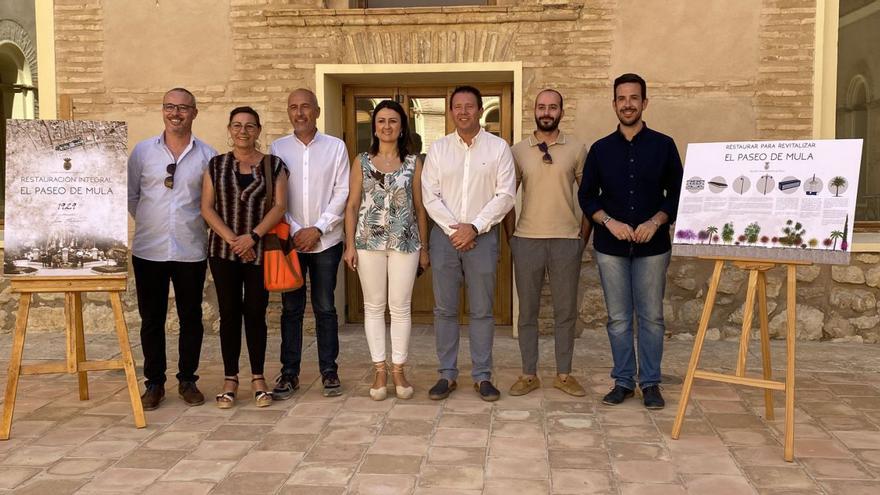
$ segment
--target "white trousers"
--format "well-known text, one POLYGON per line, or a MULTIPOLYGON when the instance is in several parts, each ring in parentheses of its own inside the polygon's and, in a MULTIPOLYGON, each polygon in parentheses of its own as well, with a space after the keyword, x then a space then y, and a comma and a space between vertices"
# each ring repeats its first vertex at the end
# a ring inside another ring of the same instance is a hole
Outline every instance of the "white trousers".
POLYGON ((411 325, 411 304, 413 288, 419 261, 419 253, 403 253, 392 250, 375 251, 358 249, 357 271, 362 287, 364 302, 364 322, 365 332, 373 363, 386 360, 385 314, 386 304, 389 308, 391 322, 390 327, 392 354, 392 363, 401 364, 407 362, 411 325))

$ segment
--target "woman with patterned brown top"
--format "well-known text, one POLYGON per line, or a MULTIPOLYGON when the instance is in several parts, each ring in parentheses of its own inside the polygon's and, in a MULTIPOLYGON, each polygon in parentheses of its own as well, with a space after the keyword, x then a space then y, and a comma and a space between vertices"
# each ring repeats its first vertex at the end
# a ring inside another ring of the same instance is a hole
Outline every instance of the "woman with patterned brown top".
POLYGON ((211 229, 209 237, 209 264, 216 288, 220 315, 220 335, 225 374, 223 391, 215 397, 217 406, 224 409, 233 407, 238 386, 239 361, 241 349, 241 324, 243 318, 252 376, 252 387, 257 408, 271 405, 272 395, 263 376, 267 336, 266 311, 268 304, 268 293, 264 287, 262 263, 263 245, 261 238, 283 218, 286 208, 288 169, 280 158, 260 152, 257 144, 261 131, 260 117, 252 107, 236 107, 231 111, 228 128, 232 150, 211 160, 203 177, 201 212, 211 229), (274 204, 266 205, 267 187, 274 187, 274 204), (269 161, 272 178, 266 178, 264 160, 269 161))

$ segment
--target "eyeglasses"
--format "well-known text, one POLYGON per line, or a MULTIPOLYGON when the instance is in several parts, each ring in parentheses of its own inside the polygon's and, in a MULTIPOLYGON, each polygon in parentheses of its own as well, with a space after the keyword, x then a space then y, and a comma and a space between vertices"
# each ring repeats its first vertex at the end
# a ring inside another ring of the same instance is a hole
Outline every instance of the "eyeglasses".
POLYGON ((541 142, 537 145, 539 149, 543 154, 542 159, 543 163, 548 164, 552 164, 553 162, 552 156, 550 155, 548 146, 545 142, 541 142))
POLYGON ((239 122, 234 122, 229 124, 229 128, 236 133, 241 132, 242 129, 246 130, 248 133, 252 133, 256 131, 259 127, 256 123, 247 123, 243 124, 239 122))
POLYGON ((191 105, 181 104, 163 103, 162 107, 165 112, 171 113, 176 110, 180 113, 188 113, 194 109, 195 107, 191 105))
POLYGON ((174 183, 174 175, 176 170, 177 164, 175 163, 167 164, 166 171, 169 175, 165 178, 164 183, 165 187, 170 188, 168 189, 173 189, 174 183))

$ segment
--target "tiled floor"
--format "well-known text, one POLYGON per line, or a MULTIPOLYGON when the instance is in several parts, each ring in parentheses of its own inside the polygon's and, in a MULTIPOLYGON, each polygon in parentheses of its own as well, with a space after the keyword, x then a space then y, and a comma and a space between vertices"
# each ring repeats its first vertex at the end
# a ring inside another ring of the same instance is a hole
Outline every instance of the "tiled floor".
MULTIPOLYGON (((691 342, 668 340, 664 360, 666 410, 649 412, 635 398, 618 407, 602 406, 599 401, 610 385, 608 344, 603 331, 587 331, 577 342, 574 374, 590 391, 586 398, 572 398, 552 388, 552 339, 541 339, 543 389, 519 398, 505 394, 518 373, 519 351, 508 330, 501 329, 495 343, 496 381, 504 394, 494 405, 480 401, 469 386, 467 339, 462 340, 460 389, 444 402, 429 401, 426 391, 436 378, 432 336, 427 328, 419 328, 412 339, 409 375, 418 390, 413 400, 373 402, 367 395, 369 358, 361 328, 352 326, 341 333, 340 373, 346 394, 330 399, 322 397, 315 364, 314 338, 308 338, 302 385, 294 398, 261 410, 254 407, 244 378, 239 404, 231 410, 220 410, 211 403, 189 408, 177 398, 172 375, 166 400, 158 410, 147 413, 148 428, 134 429, 124 382, 119 372, 92 373, 90 401, 78 401, 73 375, 22 378, 11 439, 0 443, 0 492, 47 494, 102 493, 197 494, 201 493, 364 494, 652 494, 880 494, 880 346, 822 343, 799 343, 795 463, 783 462, 780 421, 764 421, 761 391, 697 382, 681 440, 669 438, 691 342)), ((209 398, 220 389, 222 368, 217 336, 206 336, 199 384, 209 398)), ((25 358, 34 361, 63 355, 64 342, 59 334, 29 334, 25 358)), ((733 342, 708 342, 702 366, 730 371, 738 344, 733 342)), ((88 353, 97 359, 116 353, 114 336, 90 333, 88 353)), ((278 337, 271 338, 267 375, 277 371, 278 337)), ((9 354, 10 335, 4 334, 0 343, 3 371, 9 354)), ((783 347, 774 342, 775 375, 779 376, 783 347)), ((782 417, 782 394, 776 394, 777 417, 782 417)))

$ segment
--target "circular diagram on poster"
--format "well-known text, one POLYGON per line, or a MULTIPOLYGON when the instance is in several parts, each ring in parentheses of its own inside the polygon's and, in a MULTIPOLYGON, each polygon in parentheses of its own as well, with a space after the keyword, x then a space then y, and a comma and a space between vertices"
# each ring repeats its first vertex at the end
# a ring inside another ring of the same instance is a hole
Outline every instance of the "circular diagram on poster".
POLYGON ((685 186, 686 190, 692 193, 696 193, 704 190, 706 181, 702 177, 694 176, 686 181, 685 186))
POLYGON ((842 176, 834 176, 829 180, 828 185, 828 191, 837 197, 845 193, 848 188, 849 184, 848 180, 842 176))
POLYGON ((741 195, 745 193, 749 190, 751 186, 751 182, 749 178, 743 175, 735 178, 732 184, 732 188, 734 192, 741 195))
POLYGON ((727 189, 728 185, 725 178, 720 176, 717 176, 708 182, 708 187, 711 192, 715 193, 719 193, 727 189))
POLYGON ((772 192, 775 186, 775 181, 771 175, 765 174, 758 179, 756 183, 756 189, 760 194, 765 195, 772 192))
POLYGON ((804 191, 807 196, 817 196, 823 187, 823 183, 821 179, 817 177, 814 173, 811 177, 807 178, 804 182, 804 191))
POLYGON ((779 182, 778 186, 780 191, 786 194, 792 194, 796 192, 800 188, 802 181, 792 176, 787 176, 779 182))

